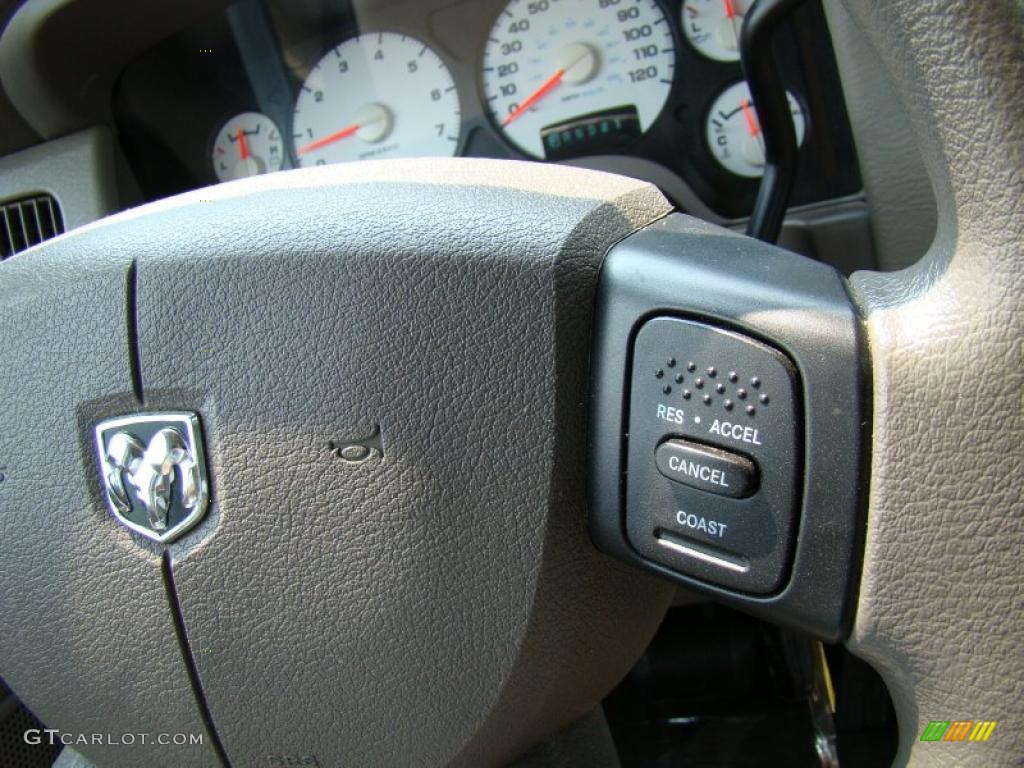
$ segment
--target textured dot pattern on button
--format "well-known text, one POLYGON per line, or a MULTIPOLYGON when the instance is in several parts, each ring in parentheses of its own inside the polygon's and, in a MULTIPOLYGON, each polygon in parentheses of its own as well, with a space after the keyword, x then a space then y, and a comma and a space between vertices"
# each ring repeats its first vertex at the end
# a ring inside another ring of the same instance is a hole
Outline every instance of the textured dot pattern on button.
MULTIPOLYGON (((759 375, 746 375, 741 371, 725 369, 713 364, 690 359, 683 364, 677 356, 669 356, 662 359, 663 367, 656 368, 654 374, 656 379, 665 379, 667 375, 675 385, 683 385, 687 377, 681 372, 665 371, 678 366, 691 373, 701 372, 700 376, 693 378, 690 385, 693 389, 702 391, 697 395, 705 405, 711 406, 715 404, 716 399, 715 395, 721 396, 720 403, 724 411, 731 412, 739 406, 748 417, 755 417, 758 408, 747 399, 754 398, 759 406, 764 407, 770 403, 770 395, 763 390, 763 381, 759 375)), ((679 392, 682 400, 691 400, 694 394, 691 389, 679 387, 679 392)), ((660 387, 663 393, 668 394, 672 393, 672 386, 667 383, 660 387)))

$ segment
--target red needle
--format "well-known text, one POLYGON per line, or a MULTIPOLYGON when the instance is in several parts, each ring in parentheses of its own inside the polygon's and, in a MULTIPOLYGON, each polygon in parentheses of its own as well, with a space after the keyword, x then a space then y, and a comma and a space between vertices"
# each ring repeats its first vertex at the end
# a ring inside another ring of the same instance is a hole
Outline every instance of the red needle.
POLYGON ((239 148, 241 159, 244 160, 248 158, 250 154, 246 140, 244 130, 240 127, 237 132, 237 136, 239 143, 239 148))
POLYGON ((507 116, 503 122, 503 126, 506 126, 516 119, 533 105, 561 83, 562 79, 566 71, 564 68, 558 70, 513 111, 507 116))
POLYGON ((727 18, 731 21, 736 15, 736 11, 732 0, 724 0, 725 9, 727 18))
POLYGON ((746 119, 748 130, 751 136, 756 138, 760 131, 760 129, 756 115, 749 102, 747 99, 743 99, 740 106, 746 119))
POLYGON ((358 124, 353 124, 336 132, 302 146, 296 149, 296 154, 301 155, 318 149, 355 134, 362 127, 358 124))

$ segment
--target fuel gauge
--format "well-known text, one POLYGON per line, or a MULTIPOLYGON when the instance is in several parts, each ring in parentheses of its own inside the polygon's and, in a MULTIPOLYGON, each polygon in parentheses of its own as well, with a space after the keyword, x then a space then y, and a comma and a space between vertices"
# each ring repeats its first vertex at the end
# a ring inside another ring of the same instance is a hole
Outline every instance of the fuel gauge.
POLYGON ((219 181, 227 181, 280 170, 283 162, 283 143, 279 129, 269 117, 259 112, 244 112, 233 117, 220 129, 213 144, 212 161, 214 171, 219 181))
POLYGON ((739 37, 744 18, 754 0, 686 0, 683 5, 681 23, 686 38, 696 50, 710 59, 723 62, 739 61, 739 37))

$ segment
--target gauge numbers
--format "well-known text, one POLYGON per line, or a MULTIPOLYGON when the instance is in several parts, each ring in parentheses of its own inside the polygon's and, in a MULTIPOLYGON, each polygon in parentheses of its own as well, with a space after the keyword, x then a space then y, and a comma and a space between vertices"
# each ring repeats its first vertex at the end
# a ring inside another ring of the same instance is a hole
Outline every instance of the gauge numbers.
POLYGON ((569 131, 598 131, 624 123, 615 117, 635 108, 640 133, 648 129, 660 114, 672 86, 675 57, 671 27, 656 0, 511 0, 496 20, 484 52, 482 84, 491 114, 507 138, 527 154, 545 158, 544 135, 558 136, 543 129, 558 125, 572 126, 569 131), (585 117, 590 118, 575 126, 573 120, 585 117))
POLYGON ((460 107, 455 85, 447 66, 431 48, 414 38, 390 31, 364 34, 346 41, 327 53, 309 72, 296 101, 292 127, 295 155, 299 165, 324 164, 383 157, 453 156, 457 150, 460 127, 460 107))
MULTIPOLYGON (((756 178, 763 175, 765 163, 765 148, 757 115, 752 104, 748 85, 744 80, 729 87, 716 98, 709 112, 706 125, 706 137, 710 150, 720 164, 731 173, 748 178, 756 178)), ((792 92, 786 91, 798 145, 802 145, 806 127, 806 121, 802 107, 792 92)))
POLYGON ((269 117, 257 112, 245 112, 235 116, 225 123, 216 136, 213 145, 211 161, 215 175, 221 182, 280 170, 282 166, 284 153, 282 137, 277 127, 269 117))

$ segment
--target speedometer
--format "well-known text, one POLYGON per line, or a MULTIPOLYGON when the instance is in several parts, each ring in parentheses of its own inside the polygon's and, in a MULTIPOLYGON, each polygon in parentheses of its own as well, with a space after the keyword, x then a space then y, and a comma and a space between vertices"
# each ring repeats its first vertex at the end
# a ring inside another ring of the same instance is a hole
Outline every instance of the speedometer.
POLYGON ((377 32, 359 36, 344 42, 325 55, 310 72, 302 86, 295 105, 292 130, 296 159, 300 165, 322 164, 382 157, 449 156, 455 154, 460 130, 459 98, 453 79, 443 60, 428 46, 411 37, 393 32, 377 32))
POLYGON ((663 109, 671 89, 675 57, 671 27, 657 0, 511 0, 493 25, 484 54, 483 87, 491 114, 507 138, 527 154, 548 159, 610 151, 626 144, 650 127, 663 109))

